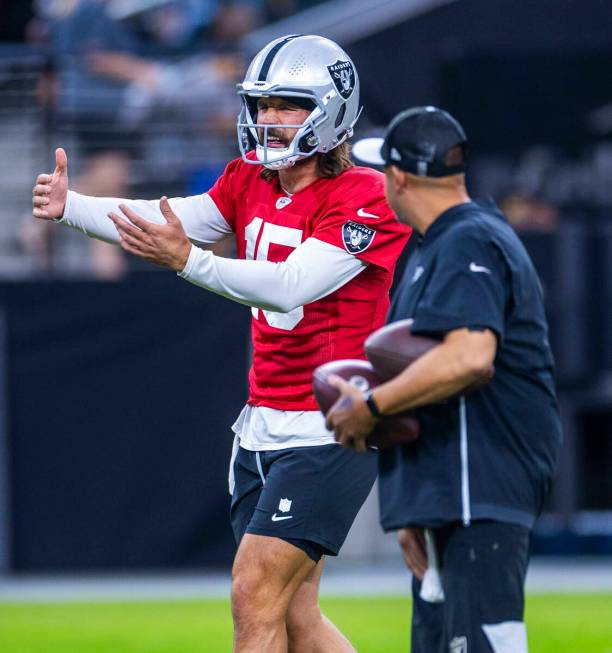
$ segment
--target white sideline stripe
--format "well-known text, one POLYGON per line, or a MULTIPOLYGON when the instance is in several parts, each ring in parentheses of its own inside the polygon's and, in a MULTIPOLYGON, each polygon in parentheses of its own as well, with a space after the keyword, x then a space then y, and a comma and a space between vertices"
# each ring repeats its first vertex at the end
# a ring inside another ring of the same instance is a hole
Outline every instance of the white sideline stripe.
POLYGON ((460 414, 460 446, 461 468, 461 483, 462 505, 462 519, 465 526, 469 526, 471 519, 470 494, 469 485, 468 437, 465 396, 460 396, 460 404, 459 408, 460 414))
MULTIPOLYGON (((218 598, 228 598, 230 594, 230 571, 219 572, 194 570, 161 574, 134 573, 130 574, 108 574, 20 575, 0 576, 0 605, 5 602, 52 602, 138 600, 169 600, 218 598)), ((365 567, 363 562, 329 558, 322 578, 321 596, 403 596, 409 601, 411 579, 398 553, 390 558, 385 558, 365 567)), ((612 592, 612 563, 609 559, 557 558, 550 560, 536 558, 532 561, 527 577, 527 594, 536 594, 554 591, 569 595, 584 592, 612 592)), ((390 535, 393 546, 397 546, 394 535, 390 535)))
POLYGON ((256 453, 256 462, 257 466, 262 482, 262 483, 265 487, 266 480, 265 482, 265 476, 264 476, 260 458, 260 453, 258 450, 256 453))
POLYGON ((524 622, 516 621, 509 621, 496 624, 483 624, 482 628, 493 649, 494 653, 528 653, 527 636, 526 627, 524 622))

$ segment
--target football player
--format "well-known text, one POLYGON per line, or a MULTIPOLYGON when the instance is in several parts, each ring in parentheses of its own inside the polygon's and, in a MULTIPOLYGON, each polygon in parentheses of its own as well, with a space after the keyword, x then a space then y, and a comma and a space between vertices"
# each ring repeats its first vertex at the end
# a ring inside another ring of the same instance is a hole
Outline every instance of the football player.
POLYGON ((232 602, 236 651, 353 652, 350 642, 319 612, 318 591, 324 555, 337 555, 355 517, 371 489, 377 471, 374 453, 358 454, 336 444, 312 395, 312 372, 318 365, 339 358, 364 358, 363 343, 367 335, 384 323, 395 264, 410 232, 398 223, 385 200, 383 174, 351 165, 348 142, 359 114, 359 79, 351 59, 336 43, 322 37, 292 35, 272 41, 254 58, 238 91, 242 105, 237 127, 242 157, 231 162, 211 190, 200 196, 152 201, 86 197, 68 190, 67 157, 62 149, 56 151, 57 166, 53 175, 40 175, 33 192, 34 216, 66 225, 93 237, 119 243, 128 252, 174 270, 187 281, 251 307, 253 350, 249 400, 232 428, 236 436, 230 471, 232 527, 239 545, 232 573, 232 602), (222 258, 196 245, 216 242, 230 234, 235 235, 238 259, 222 258))

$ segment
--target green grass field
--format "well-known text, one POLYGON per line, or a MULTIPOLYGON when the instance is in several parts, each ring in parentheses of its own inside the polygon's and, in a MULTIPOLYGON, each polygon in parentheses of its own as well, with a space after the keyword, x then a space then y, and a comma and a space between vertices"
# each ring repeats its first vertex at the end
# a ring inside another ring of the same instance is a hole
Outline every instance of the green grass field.
MULTIPOLYGON (((0 653, 228 653, 231 649, 231 624, 227 600, 212 600, 132 603, 122 602, 32 604, 0 604, 0 653)), ((527 620, 531 653, 612 653, 612 594, 584 594, 568 595, 548 594, 529 596, 527 603, 527 620)), ((326 614, 344 631, 361 653, 409 652, 409 636, 410 602, 406 599, 395 597, 368 597, 364 598, 324 598, 322 602, 326 614)))

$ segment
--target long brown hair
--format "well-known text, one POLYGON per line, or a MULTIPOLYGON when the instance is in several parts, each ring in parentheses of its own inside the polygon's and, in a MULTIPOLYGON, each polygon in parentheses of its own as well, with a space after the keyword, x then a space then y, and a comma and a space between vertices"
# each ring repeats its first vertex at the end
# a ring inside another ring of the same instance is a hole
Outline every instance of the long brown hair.
MULTIPOLYGON (((354 166, 350 156, 350 145, 347 141, 326 153, 321 153, 314 155, 317 159, 317 176, 324 178, 335 178, 348 169, 354 166)), ((266 181, 271 182, 274 178, 278 176, 278 171, 268 169, 263 167, 259 175, 266 181)))

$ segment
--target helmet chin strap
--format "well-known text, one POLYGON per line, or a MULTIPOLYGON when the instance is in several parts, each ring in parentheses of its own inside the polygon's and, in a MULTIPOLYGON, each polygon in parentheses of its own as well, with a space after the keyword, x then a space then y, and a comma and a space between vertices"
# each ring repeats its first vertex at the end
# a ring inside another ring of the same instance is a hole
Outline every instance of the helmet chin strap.
POLYGON ((286 169, 294 166, 297 160, 294 159, 289 159, 281 161, 274 163, 270 163, 264 164, 264 168, 271 170, 277 170, 286 169))
MULTIPOLYGON (((256 155, 258 160, 263 164, 265 168, 272 170, 277 170, 292 167, 300 157, 296 155, 275 161, 274 160, 265 162, 266 155, 264 151, 264 147, 259 144, 256 148, 256 155)), ((286 153, 289 148, 283 148, 282 150, 274 152, 276 155, 281 157, 286 153)), ((268 159, 270 155, 270 151, 268 148, 268 159)))

